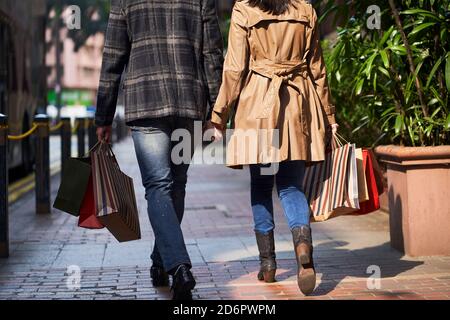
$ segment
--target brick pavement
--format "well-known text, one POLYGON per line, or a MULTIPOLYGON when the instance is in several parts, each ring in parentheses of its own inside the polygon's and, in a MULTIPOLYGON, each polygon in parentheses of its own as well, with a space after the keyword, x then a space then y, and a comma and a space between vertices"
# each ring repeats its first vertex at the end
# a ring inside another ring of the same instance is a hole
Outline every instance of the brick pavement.
MULTIPOLYGON (((194 294, 195 299, 424 299, 450 299, 450 257, 407 258, 389 246, 388 215, 380 212, 361 217, 342 217, 323 223, 313 225, 316 261, 319 280, 314 296, 304 297, 299 291, 296 284, 296 269, 290 233, 278 202, 276 202, 276 243, 279 262, 278 281, 272 285, 255 281, 258 268, 257 251, 252 229, 252 219, 249 204, 249 182, 247 170, 235 171, 219 166, 207 166, 198 164, 191 167, 188 191, 186 217, 183 228, 198 284, 194 294), (381 267, 380 289, 367 289, 372 282, 366 268, 375 265, 381 267)), ((120 244, 105 230, 95 231, 79 229, 76 225, 76 219, 67 214, 56 211, 47 216, 36 216, 34 212, 34 197, 31 193, 10 207, 11 258, 0 260, 0 299, 167 299, 171 296, 167 289, 156 289, 152 287, 149 275, 150 262, 149 257, 153 243, 153 235, 146 214, 144 195, 131 141, 127 140, 114 148, 123 171, 135 178, 143 239, 137 242, 120 244), (79 266, 81 271, 81 290, 68 289, 68 267, 74 265, 79 266)), ((57 176, 53 182, 53 198, 59 182, 57 176)))

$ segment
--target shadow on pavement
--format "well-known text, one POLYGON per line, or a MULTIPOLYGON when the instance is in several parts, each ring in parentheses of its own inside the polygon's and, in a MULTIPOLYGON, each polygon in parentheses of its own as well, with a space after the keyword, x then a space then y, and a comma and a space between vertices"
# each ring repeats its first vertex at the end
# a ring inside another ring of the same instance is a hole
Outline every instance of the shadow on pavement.
MULTIPOLYGON (((330 243, 315 246, 316 252, 321 252, 321 246, 326 245, 326 251, 332 253, 328 259, 326 254, 321 254, 316 264, 318 273, 322 273, 321 283, 316 289, 314 295, 326 295, 332 291, 347 277, 354 277, 367 279, 375 274, 368 268, 371 266, 379 267, 381 279, 391 278, 425 263, 421 261, 412 261, 402 260, 403 254, 391 248, 390 242, 377 246, 354 250, 342 248, 349 243, 343 242, 331 242, 338 245, 330 247, 330 243), (333 257, 339 257, 338 262, 333 266, 333 257), (347 263, 342 263, 344 257, 348 257, 347 263)), ((396 291, 395 295, 400 294, 396 291)), ((406 291, 405 294, 411 294, 406 291)), ((385 295, 389 295, 388 291, 385 295)))

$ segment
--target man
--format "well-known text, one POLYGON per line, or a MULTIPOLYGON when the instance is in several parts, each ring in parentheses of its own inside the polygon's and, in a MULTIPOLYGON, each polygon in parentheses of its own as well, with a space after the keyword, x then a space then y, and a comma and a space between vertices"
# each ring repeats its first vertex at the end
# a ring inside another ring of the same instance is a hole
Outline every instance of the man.
POLYGON ((185 190, 189 163, 175 165, 171 158, 171 151, 174 146, 170 136, 177 129, 188 130, 193 140, 194 121, 209 119, 211 111, 207 113, 207 105, 213 106, 221 83, 223 63, 223 46, 214 0, 112 0, 103 58, 103 63, 97 101, 96 121, 98 139, 109 142, 111 135, 111 125, 113 121, 122 74, 125 70, 123 83, 126 121, 131 128, 137 156, 148 203, 148 213, 155 236, 155 244, 152 256, 153 263, 151 274, 154 286, 164 286, 169 284, 168 274, 173 276, 173 299, 192 299, 191 291, 195 286, 195 280, 190 270, 192 266, 186 247, 180 225, 184 212, 185 190))

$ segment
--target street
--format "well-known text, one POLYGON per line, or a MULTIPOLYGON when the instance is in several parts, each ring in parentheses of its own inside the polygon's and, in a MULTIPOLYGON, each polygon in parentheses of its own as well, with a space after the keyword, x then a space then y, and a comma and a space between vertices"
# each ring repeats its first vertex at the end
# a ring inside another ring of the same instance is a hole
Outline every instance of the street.
MULTIPOLYGON (((450 299, 450 257, 408 258, 390 247, 388 214, 381 211, 364 216, 346 216, 313 225, 314 253, 319 280, 315 293, 308 297, 303 296, 297 287, 296 268, 291 235, 278 201, 275 202, 277 227, 275 232, 278 263, 277 282, 269 285, 256 280, 259 264, 250 205, 249 178, 247 170, 233 170, 217 165, 195 164, 190 168, 185 219, 183 223, 183 230, 194 267, 193 272, 197 280, 194 299, 247 299, 251 300, 284 299, 450 299)), ((77 228, 77 218, 56 210, 50 215, 37 216, 34 211, 34 193, 30 192, 10 206, 10 224, 11 254, 9 259, 0 259, 0 299, 140 299, 155 300, 172 298, 169 289, 152 288, 149 271, 153 237, 146 211, 147 206, 131 137, 113 147, 122 170, 134 179, 142 229, 142 240, 120 245, 106 230, 94 231, 77 228), (71 281, 80 271, 80 289, 73 287, 71 281)), ((59 174, 52 179, 52 200, 54 200, 59 183, 59 174)))

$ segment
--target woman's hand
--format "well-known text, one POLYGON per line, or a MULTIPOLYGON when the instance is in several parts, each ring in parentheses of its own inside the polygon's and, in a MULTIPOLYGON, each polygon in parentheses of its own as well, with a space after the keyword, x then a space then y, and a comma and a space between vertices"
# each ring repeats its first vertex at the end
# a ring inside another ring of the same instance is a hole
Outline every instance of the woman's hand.
POLYGON ((326 151, 329 152, 332 150, 333 141, 334 135, 338 132, 339 126, 337 123, 329 126, 329 129, 327 130, 326 141, 326 151))
POLYGON ((329 139, 333 139, 331 138, 338 132, 339 126, 336 122, 335 124, 333 124, 329 125, 327 132, 327 135, 329 139))
POLYGON ((335 134, 337 133, 339 128, 339 124, 335 123, 337 124, 332 124, 331 127, 331 131, 334 135, 335 134))
POLYGON ((223 139, 223 135, 224 129, 220 126, 211 122, 211 121, 206 122, 205 131, 210 130, 215 130, 213 131, 212 140, 215 141, 219 141, 223 139))

